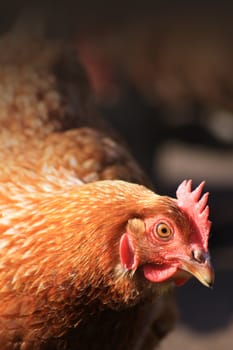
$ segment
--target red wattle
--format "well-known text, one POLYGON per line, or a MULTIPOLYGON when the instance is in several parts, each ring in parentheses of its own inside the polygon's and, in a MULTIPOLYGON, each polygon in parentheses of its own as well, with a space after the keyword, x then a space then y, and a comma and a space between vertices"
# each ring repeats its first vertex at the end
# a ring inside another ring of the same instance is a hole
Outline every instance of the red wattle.
POLYGON ((152 282, 161 282, 165 281, 173 276, 177 271, 177 267, 164 265, 160 265, 146 264, 143 268, 145 278, 152 282))
POLYGON ((189 279, 190 278, 185 277, 187 278, 174 279, 175 284, 178 288, 179 287, 185 284, 189 279))

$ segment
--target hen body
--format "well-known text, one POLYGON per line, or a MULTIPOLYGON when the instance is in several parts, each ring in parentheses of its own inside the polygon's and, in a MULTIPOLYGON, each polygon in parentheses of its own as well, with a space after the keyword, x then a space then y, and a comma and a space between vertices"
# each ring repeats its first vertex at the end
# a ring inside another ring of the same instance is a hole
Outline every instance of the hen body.
MULTIPOLYGON (((106 251, 101 255, 99 250, 105 246, 101 240, 91 240, 87 246, 88 231, 85 222, 92 197, 99 195, 97 191, 81 197, 89 181, 120 179, 133 182, 146 183, 145 176, 130 155, 97 116, 85 76, 70 47, 59 41, 50 41, 18 30, 16 35, 10 33, 2 37, 0 44, 1 57, 0 76, 1 99, 0 104, 0 208, 2 216, 0 220, 1 247, 0 322, 0 350, 55 349, 134 349, 153 348, 160 338, 172 327, 175 317, 175 309, 172 293, 163 295, 155 288, 135 285, 135 281, 122 278, 119 290, 115 288, 116 277, 109 270, 114 264, 119 265, 119 256, 115 254, 114 261, 105 268, 107 262, 106 251), (81 221, 78 235, 74 235, 70 212, 73 216, 74 203, 79 204, 74 213, 81 221), (70 199, 76 195, 80 198, 77 202, 70 199), (99 264, 100 272, 96 258, 103 256, 99 264), (74 246, 81 248, 72 252, 74 246), (75 242, 74 237, 81 240, 75 242)), ((107 221, 104 212, 108 211, 114 198, 113 193, 107 205, 100 206, 105 197, 95 204, 95 224, 112 226, 119 211, 110 213, 107 221)), ((128 211, 124 221, 128 219, 128 211)))

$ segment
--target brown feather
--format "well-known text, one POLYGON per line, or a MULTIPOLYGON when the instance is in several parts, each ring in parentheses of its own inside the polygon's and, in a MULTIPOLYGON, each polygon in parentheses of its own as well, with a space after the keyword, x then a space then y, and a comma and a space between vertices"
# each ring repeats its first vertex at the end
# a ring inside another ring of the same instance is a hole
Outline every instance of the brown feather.
MULTIPOLYGON (((10 33, 1 38, 0 45, 1 52, 0 79, 1 99, 0 104, 0 210, 1 214, 0 223, 0 338, 1 350, 85 349, 107 349, 110 343, 113 349, 133 349, 150 334, 151 348, 162 337, 156 334, 151 336, 152 325, 164 312, 168 316, 163 326, 169 330, 174 321, 167 310, 165 302, 171 298, 167 295, 156 296, 151 307, 151 299, 155 289, 150 287, 143 292, 144 283, 132 277, 130 273, 123 273, 119 263, 118 240, 127 222, 139 209, 138 215, 143 214, 141 195, 150 196, 151 192, 137 185, 115 182, 108 194, 103 195, 104 183, 86 184, 81 183, 109 179, 119 179, 146 184, 146 177, 109 127, 104 126, 96 111, 86 78, 72 50, 61 41, 52 41, 35 35, 30 29, 16 34, 10 33), (148 302, 135 305, 138 299, 149 298, 148 302), (125 184, 125 194, 122 193, 122 184, 125 184), (138 188, 135 194, 132 188, 138 188)), ((174 304, 169 312, 174 315, 174 304)))

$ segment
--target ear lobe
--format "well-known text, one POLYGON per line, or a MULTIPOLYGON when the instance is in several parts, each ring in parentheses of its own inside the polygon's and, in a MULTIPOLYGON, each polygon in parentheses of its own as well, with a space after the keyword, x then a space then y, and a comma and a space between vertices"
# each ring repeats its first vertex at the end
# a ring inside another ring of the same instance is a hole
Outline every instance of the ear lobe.
POLYGON ((131 242, 130 241, 128 234, 124 233, 126 234, 123 234, 120 240, 119 250, 122 267, 128 270, 132 270, 136 268, 137 266, 136 258, 134 249, 131 242))

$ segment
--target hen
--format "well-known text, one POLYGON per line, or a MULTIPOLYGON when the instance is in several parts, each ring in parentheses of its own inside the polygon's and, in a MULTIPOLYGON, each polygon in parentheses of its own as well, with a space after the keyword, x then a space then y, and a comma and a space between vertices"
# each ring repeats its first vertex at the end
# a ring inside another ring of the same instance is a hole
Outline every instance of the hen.
POLYGON ((177 199, 158 195, 145 187, 131 182, 146 183, 144 175, 115 136, 98 124, 95 110, 85 77, 70 48, 60 41, 51 42, 18 29, 16 37, 10 33, 1 39, 0 89, 1 93, 0 119, 1 129, 0 140, 0 248, 0 338, 1 350, 74 349, 151 349, 174 323, 175 311, 172 295, 173 285, 181 285, 193 275, 206 286, 213 284, 213 271, 210 263, 207 244, 210 225, 208 218, 207 194, 201 197, 203 183, 192 193, 190 181, 182 183, 177 191, 177 199))

